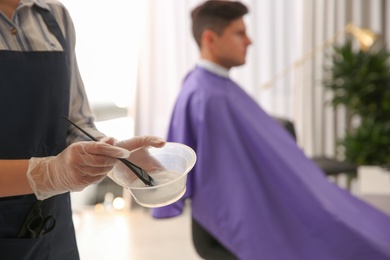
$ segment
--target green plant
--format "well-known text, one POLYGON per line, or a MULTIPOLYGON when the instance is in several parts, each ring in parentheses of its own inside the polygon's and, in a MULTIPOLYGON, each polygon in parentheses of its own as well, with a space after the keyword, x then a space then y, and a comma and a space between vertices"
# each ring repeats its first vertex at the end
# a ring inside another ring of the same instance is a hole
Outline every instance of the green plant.
POLYGON ((346 133, 345 137, 338 143, 344 147, 346 159, 359 165, 383 165, 390 162, 390 121, 379 123, 371 117, 364 119, 361 123, 358 128, 352 130, 346 133))
POLYGON ((333 92, 333 97, 331 101, 332 106, 336 107, 342 105, 350 112, 352 118, 359 118, 360 123, 357 127, 347 130, 345 137, 338 142, 344 149, 346 160, 361 165, 382 165, 390 163, 390 68, 389 63, 390 53, 384 48, 373 50, 366 52, 354 49, 351 40, 347 40, 345 44, 341 46, 333 46, 332 63, 328 71, 327 77, 323 80, 323 86, 333 92))

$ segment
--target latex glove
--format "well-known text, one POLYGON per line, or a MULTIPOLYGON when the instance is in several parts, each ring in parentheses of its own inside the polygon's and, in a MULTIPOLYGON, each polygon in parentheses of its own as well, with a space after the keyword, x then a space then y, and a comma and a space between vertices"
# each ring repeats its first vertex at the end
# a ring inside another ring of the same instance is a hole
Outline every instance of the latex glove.
POLYGON ((117 143, 116 145, 120 147, 124 148, 130 151, 134 151, 134 150, 143 148, 151 146, 156 147, 163 147, 165 144, 165 140, 160 137, 154 136, 138 136, 136 137, 118 142, 117 143))
POLYGON ((42 200, 58 194, 64 193, 68 191, 80 191, 91 184, 100 182, 113 167, 116 163, 120 162, 115 158, 127 158, 130 153, 127 149, 114 146, 115 138, 105 138, 103 141, 97 142, 92 141, 88 142, 78 142, 71 145, 64 150, 57 156, 38 158, 30 158, 29 165, 27 173, 27 177, 31 187, 38 200, 42 200))
MULTIPOLYGON (((134 138, 118 142, 116 145, 131 151, 130 155, 126 159, 136 165, 148 172, 159 170, 164 170, 163 166, 157 161, 153 157, 149 156, 148 148, 152 146, 157 148, 162 147, 165 145, 164 139, 154 136, 140 136, 134 138)), ((138 178, 129 168, 123 164, 119 163, 114 166, 113 171, 108 174, 109 177, 122 186, 124 184, 123 173, 125 173, 129 177, 128 181, 131 182, 138 178), (122 177, 121 176, 121 181, 118 182, 115 178, 115 172, 120 172, 122 177)))

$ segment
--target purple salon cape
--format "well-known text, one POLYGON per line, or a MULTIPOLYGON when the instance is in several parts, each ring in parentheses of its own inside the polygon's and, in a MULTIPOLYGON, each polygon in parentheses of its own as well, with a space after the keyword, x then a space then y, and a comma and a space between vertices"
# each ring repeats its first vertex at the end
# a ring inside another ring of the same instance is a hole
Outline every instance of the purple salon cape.
POLYGON ((390 260, 390 218, 326 179, 324 173, 305 155, 285 129, 271 117, 232 80, 214 74, 200 67, 196 67, 186 77, 173 112, 167 140, 186 144, 193 148, 197 155, 197 163, 188 176, 187 189, 183 199, 171 205, 153 210, 152 215, 156 218, 172 217, 180 214, 184 205, 183 200, 190 198, 192 217, 240 259, 289 260, 390 260))

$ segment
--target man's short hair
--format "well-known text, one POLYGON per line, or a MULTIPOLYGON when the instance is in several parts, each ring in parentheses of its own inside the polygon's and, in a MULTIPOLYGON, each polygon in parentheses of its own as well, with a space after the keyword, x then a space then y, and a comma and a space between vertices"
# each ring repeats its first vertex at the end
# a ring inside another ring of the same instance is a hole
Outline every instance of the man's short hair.
POLYGON ((218 0, 210 0, 205 2, 197 7, 191 12, 192 24, 192 30, 193 36, 199 48, 201 44, 201 39, 202 35, 205 30, 209 29, 213 31, 219 35, 223 34, 224 30, 232 21, 237 19, 243 16, 248 13, 248 9, 245 5, 240 2, 236 1, 218 0))

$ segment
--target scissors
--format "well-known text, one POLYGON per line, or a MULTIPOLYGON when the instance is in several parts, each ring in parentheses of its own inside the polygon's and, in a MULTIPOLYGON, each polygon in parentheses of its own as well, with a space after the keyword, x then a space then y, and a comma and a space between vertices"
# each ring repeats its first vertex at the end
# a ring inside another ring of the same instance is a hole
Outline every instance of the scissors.
POLYGON ((38 238, 43 236, 53 230, 55 226, 56 222, 55 218, 51 215, 47 216, 43 216, 41 207, 42 201, 37 201, 34 205, 26 219, 18 236, 18 238, 38 238))

